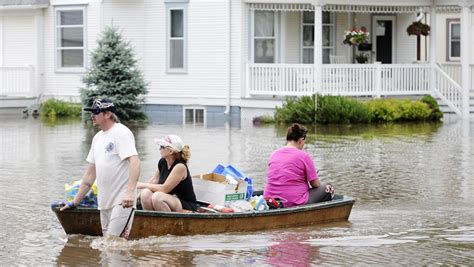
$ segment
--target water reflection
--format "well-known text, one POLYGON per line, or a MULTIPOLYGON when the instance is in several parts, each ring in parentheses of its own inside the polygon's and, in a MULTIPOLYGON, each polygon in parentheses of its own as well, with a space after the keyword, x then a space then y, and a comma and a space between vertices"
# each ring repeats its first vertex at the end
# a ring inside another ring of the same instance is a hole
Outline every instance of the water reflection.
MULTIPOLYGON (((339 193, 347 194, 357 199, 348 223, 252 233, 186 237, 164 236, 104 246, 98 238, 79 236, 66 236, 56 218, 49 208, 49 203, 64 196, 64 183, 79 179, 84 172, 85 160, 93 136, 97 130, 89 125, 73 122, 50 125, 30 117, 26 119, 2 117, 0 125, 0 206, 3 218, 0 234, 0 257, 4 265, 75 265, 82 261, 86 265, 222 265, 288 265, 341 264, 382 265, 386 264, 423 265, 439 264, 454 265, 471 265, 474 246, 474 190, 473 167, 474 122, 465 123, 448 119, 442 124, 405 124, 334 126, 315 126, 305 148, 313 157, 323 180, 329 180, 335 184, 339 193), (359 243, 366 246, 352 246, 359 243)), ((219 163, 231 163, 253 178, 255 188, 262 188, 265 181, 267 161, 271 152, 285 144, 286 126, 236 127, 225 125, 210 127, 187 125, 168 125, 151 124, 133 130, 142 162, 141 180, 146 180, 155 172, 159 151, 152 138, 172 133, 178 134, 190 145, 192 154, 189 166, 192 174, 209 172, 219 163)))
POLYGON ((266 253, 267 260, 265 261, 274 266, 308 266, 312 264, 320 264, 321 262, 320 258, 319 247, 315 246, 311 246, 310 244, 303 242, 309 238, 309 234, 285 234, 273 240, 279 243, 269 247, 266 253))

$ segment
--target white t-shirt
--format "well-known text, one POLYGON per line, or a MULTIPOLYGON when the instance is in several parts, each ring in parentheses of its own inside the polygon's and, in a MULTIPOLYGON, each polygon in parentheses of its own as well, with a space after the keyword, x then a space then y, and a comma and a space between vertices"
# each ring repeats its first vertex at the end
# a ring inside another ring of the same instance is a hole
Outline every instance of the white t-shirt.
MULTIPOLYGON (((113 127, 106 131, 101 131, 96 134, 93 139, 90 151, 87 157, 88 163, 95 164, 96 172, 96 178, 98 190, 98 209, 109 209, 122 202, 123 195, 126 191, 128 186, 129 176, 128 168, 129 164, 127 158, 134 155, 138 155, 135 146, 135 140, 133 134, 127 127, 120 123, 115 123, 113 127)), ((136 197, 136 188, 135 195, 136 197)))

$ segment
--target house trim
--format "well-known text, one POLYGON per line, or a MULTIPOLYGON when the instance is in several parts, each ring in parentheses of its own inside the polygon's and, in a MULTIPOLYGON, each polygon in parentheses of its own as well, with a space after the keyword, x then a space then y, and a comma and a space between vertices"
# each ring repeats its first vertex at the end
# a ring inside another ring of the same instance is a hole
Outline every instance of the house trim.
POLYGON ((183 2, 184 3, 174 3, 174 2, 170 4, 166 4, 166 38, 165 36, 166 42, 166 73, 171 74, 184 74, 188 73, 188 13, 187 8, 188 4, 183 2), (171 39, 170 34, 171 36, 171 14, 170 14, 172 10, 183 10, 183 38, 182 36, 183 42, 183 68, 170 68, 171 60, 171 48, 170 43, 171 39))
POLYGON ((274 63, 279 63, 282 57, 281 57, 280 53, 281 48, 280 48, 282 41, 280 35, 280 29, 281 31, 280 22, 281 18, 280 16, 280 12, 276 11, 268 10, 257 10, 260 11, 269 11, 274 13, 274 37, 266 36, 260 36, 255 38, 255 10, 251 10, 250 29, 249 34, 250 32, 250 62, 255 63, 255 39, 273 39, 274 41, 274 63))
POLYGON ((83 5, 76 5, 72 6, 66 6, 68 7, 63 6, 54 8, 53 24, 53 28, 54 34, 53 33, 54 43, 54 67, 55 73, 84 73, 86 70, 88 65, 87 48, 87 7, 83 5), (69 11, 71 10, 82 10, 83 14, 83 26, 82 24, 83 30, 83 67, 61 67, 59 62, 58 51, 59 50, 58 45, 58 25, 57 21, 58 11, 69 11))
POLYGON ((392 22, 392 63, 390 64, 396 64, 397 62, 397 31, 396 33, 397 25, 397 16, 395 15, 374 15, 376 16, 372 16, 372 32, 373 30, 372 36, 373 50, 375 53, 374 61, 377 57, 377 53, 376 46, 377 48, 376 39, 377 41, 376 35, 374 32, 375 26, 375 22, 378 20, 391 20, 392 22))
POLYGON ((460 62, 461 58, 462 57, 451 57, 450 51, 451 45, 451 33, 450 26, 452 23, 456 23, 461 24, 461 20, 458 18, 449 18, 451 19, 446 19, 446 61, 449 62, 460 62))
POLYGON ((196 110, 203 110, 203 125, 205 126, 207 122, 207 118, 206 120, 207 115, 207 111, 206 106, 187 105, 183 105, 182 108, 183 117, 182 118, 182 123, 183 125, 187 125, 186 120, 186 110, 193 110, 193 121, 192 125, 195 125, 199 123, 196 123, 196 110))
MULTIPOLYGON (((384 14, 391 13, 389 14, 400 13, 413 13, 420 12, 420 8, 424 12, 428 11, 429 4, 418 4, 406 6, 400 5, 383 5, 377 4, 373 5, 337 4, 327 4, 322 6, 323 11, 330 12, 344 12, 375 13, 384 14)), ((309 3, 297 3, 293 4, 283 3, 248 3, 249 9, 254 10, 279 11, 294 11, 298 12, 305 11, 314 11, 314 5, 309 3)))

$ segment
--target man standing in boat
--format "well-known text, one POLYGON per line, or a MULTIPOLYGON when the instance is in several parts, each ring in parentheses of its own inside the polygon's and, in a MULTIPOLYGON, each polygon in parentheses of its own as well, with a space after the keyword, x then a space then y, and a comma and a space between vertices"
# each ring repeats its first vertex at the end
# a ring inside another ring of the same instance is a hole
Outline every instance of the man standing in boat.
POLYGON ((82 182, 79 190, 72 202, 67 202, 65 206, 60 211, 70 208, 76 207, 85 195, 90 189, 97 177, 98 195, 98 208, 100 212, 102 231, 104 236, 117 236, 127 239, 132 225, 136 205, 137 187, 137 183, 139 176, 140 162, 135 145, 135 140, 133 134, 127 127, 120 123, 115 113, 116 109, 113 102, 107 99, 96 99, 91 108, 86 108, 83 110, 92 112, 92 117, 93 125, 101 129, 94 137, 92 143, 87 159, 89 164, 83 176, 82 182))

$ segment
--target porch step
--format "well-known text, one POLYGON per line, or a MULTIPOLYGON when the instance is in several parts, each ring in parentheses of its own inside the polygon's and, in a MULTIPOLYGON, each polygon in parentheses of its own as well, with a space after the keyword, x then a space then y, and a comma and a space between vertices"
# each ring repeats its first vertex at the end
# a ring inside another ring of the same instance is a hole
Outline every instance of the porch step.
POLYGON ((37 97, 26 97, 16 96, 14 97, 0 97, 0 114, 20 114, 21 111, 31 107, 37 106, 37 97))
MULTIPOLYGON (((454 110, 453 112, 441 99, 437 98, 436 99, 437 101, 440 109, 443 113, 450 114, 454 114, 454 110)), ((470 114, 474 114, 474 96, 471 95, 470 97, 469 104, 469 112, 470 114)))

